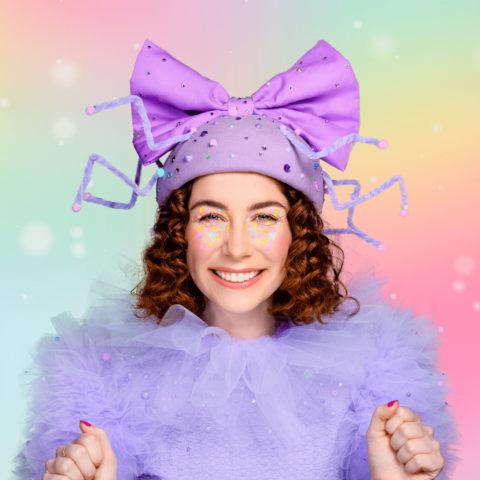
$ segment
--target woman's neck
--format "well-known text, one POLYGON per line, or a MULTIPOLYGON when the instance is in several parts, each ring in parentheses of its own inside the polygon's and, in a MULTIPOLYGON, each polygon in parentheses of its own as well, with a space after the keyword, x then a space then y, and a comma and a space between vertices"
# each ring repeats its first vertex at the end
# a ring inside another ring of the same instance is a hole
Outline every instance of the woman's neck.
POLYGON ((266 335, 271 336, 275 334, 276 328, 275 318, 267 313, 267 301, 259 305, 254 309, 246 312, 232 312, 224 310, 217 304, 207 300, 206 307, 200 317, 207 325, 221 328, 226 331, 229 335, 238 339, 254 339, 266 335))

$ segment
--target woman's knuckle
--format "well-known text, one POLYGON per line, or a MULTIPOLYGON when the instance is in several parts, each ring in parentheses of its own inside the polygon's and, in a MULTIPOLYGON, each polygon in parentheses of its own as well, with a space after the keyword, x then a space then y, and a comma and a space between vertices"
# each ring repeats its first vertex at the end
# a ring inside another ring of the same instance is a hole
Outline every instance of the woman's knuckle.
POLYGON ((407 440, 405 443, 405 448, 407 449, 408 453, 413 453, 415 450, 415 442, 412 440, 407 440))
POLYGON ((396 412, 396 415, 400 416, 401 418, 402 416, 402 415, 406 413, 406 409, 404 407, 400 406, 399 406, 396 412))
POLYGON ((64 474, 65 473, 69 470, 73 468, 75 465, 75 463, 71 458, 67 457, 61 457, 57 459, 56 458, 55 468, 60 471, 58 472, 64 474))
POLYGON ((406 435, 409 429, 409 427, 406 423, 402 423, 398 428, 399 431, 404 435, 406 435))
POLYGON ((441 445, 439 441, 435 440, 433 440, 433 446, 435 450, 437 453, 441 451, 441 445))
POLYGON ((89 434, 85 434, 85 436, 83 440, 85 444, 90 445, 97 443, 100 440, 95 435, 88 433, 89 434))
POLYGON ((71 458, 78 459, 85 454, 86 450, 84 446, 80 444, 76 444, 74 449, 72 449, 69 453, 69 457, 71 458))

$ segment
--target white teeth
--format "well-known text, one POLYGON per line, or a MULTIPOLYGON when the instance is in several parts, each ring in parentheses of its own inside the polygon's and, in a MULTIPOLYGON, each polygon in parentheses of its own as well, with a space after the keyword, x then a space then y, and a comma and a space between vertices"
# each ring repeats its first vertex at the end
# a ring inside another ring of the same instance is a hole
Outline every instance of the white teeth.
POLYGON ((237 274, 235 273, 227 273, 219 271, 214 270, 215 273, 223 279, 230 282, 235 283, 241 283, 249 280, 260 273, 260 271, 255 271, 244 273, 237 274))

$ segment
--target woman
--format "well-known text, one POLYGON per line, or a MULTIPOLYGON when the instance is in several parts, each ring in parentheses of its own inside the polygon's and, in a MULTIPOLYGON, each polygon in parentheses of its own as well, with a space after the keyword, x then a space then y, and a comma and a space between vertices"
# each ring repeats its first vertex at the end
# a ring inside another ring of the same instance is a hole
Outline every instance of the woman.
POLYGON ((78 213, 81 199, 115 208, 129 208, 157 182, 158 215, 143 260, 143 276, 131 293, 98 281, 93 287, 102 300, 91 306, 81 326, 67 313, 53 319, 58 335, 44 337, 37 343, 30 393, 33 398, 25 432, 29 439, 17 457, 17 477, 28 478, 43 473, 42 480, 94 478, 98 480, 127 479, 280 478, 367 479, 449 478, 456 460, 451 446, 459 439, 453 416, 445 401, 445 379, 436 366, 439 341, 432 321, 414 317, 410 311, 392 308, 378 293, 382 284, 371 271, 356 277, 347 288, 342 281, 343 251, 325 235, 339 231, 325 230, 321 213, 325 193, 329 193, 336 208, 349 208, 349 229, 340 233, 354 233, 381 250, 385 248, 352 225, 353 206, 400 181, 404 217, 407 211, 403 178, 395 177, 365 197, 359 197, 359 182, 335 182, 319 167, 318 158, 344 170, 353 140, 385 147, 384 143, 358 135, 358 85, 348 62, 326 42, 321 41, 290 70, 274 78, 250 97, 232 99, 216 84, 195 73, 148 40, 139 55, 132 80, 132 96, 87 109, 87 114, 128 102, 133 103, 134 143, 141 159, 134 184, 101 157, 92 156, 73 208, 78 213), (129 204, 111 203, 85 192, 94 162, 102 163, 132 186, 134 193, 129 204), (139 187, 141 165, 153 163, 175 143, 175 147, 143 192, 139 187), (335 195, 335 184, 355 183, 352 201, 339 207, 335 195), (159 95, 156 74, 172 83, 159 95), (292 88, 302 99, 292 96, 289 110, 284 97, 292 88), (311 80, 332 76, 329 88, 311 80), (320 106, 330 115, 311 114, 312 105, 320 106), (325 124, 316 138, 313 134, 318 118, 325 124), (295 83, 295 74, 311 74, 295 83), (180 94, 171 94, 178 82, 180 94), (322 96, 314 89, 326 89, 322 96))

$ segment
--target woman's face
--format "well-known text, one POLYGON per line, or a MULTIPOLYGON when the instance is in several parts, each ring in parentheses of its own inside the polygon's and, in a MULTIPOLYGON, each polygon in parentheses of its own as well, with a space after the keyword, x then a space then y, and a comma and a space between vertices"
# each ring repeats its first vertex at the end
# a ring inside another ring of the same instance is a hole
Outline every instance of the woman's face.
POLYGON ((288 202, 276 183, 269 177, 257 173, 229 172, 209 175, 197 179, 193 186, 189 204, 190 220, 186 230, 186 236, 188 244, 187 260, 192 278, 208 301, 214 302, 225 311, 235 313, 243 313, 252 310, 271 296, 282 283, 284 276, 283 268, 292 239, 291 232, 287 219, 288 202), (233 283, 231 277, 225 281, 215 275, 214 270, 234 271, 243 270, 254 272, 263 271, 258 277, 245 283, 233 283))

